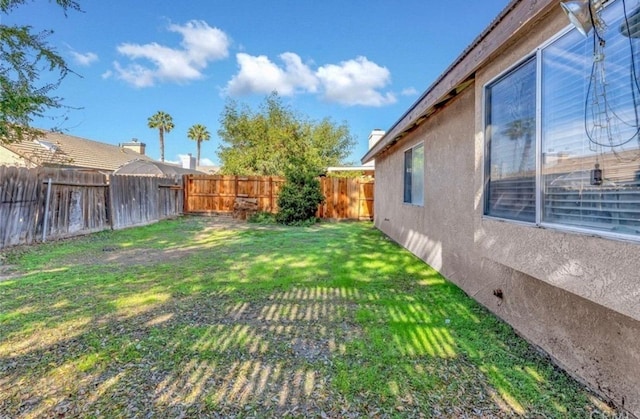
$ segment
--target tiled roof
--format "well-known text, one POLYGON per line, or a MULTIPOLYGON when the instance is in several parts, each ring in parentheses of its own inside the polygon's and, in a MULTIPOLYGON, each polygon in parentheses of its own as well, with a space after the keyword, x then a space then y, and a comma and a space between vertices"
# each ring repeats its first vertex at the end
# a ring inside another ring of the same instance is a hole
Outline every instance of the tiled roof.
POLYGON ((117 146, 55 132, 44 131, 44 137, 32 141, 28 140, 16 143, 2 145, 17 154, 34 165, 57 166, 83 168, 112 171, 129 162, 138 159, 153 161, 150 157, 138 153, 134 151, 117 146))

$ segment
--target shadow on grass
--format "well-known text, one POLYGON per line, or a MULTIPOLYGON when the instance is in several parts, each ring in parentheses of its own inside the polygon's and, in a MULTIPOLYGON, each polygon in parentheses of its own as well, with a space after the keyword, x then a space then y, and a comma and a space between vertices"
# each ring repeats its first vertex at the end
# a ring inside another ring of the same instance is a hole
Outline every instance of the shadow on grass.
POLYGON ((209 229, 206 219, 184 219, 143 228, 100 235, 77 241, 40 247, 15 259, 27 269, 22 278, 0 282, 0 412, 11 417, 71 416, 106 417, 159 415, 172 417, 206 415, 215 416, 407 416, 514 415, 537 416, 589 415, 605 408, 585 390, 547 362, 505 325, 420 261, 386 239, 368 223, 328 224, 310 228, 209 229))

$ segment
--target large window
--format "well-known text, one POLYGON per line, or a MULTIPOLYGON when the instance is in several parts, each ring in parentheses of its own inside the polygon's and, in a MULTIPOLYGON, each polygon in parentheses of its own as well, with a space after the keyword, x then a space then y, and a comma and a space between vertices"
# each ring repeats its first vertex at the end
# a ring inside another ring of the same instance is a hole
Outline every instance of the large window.
POLYGON ((597 32, 604 42, 594 41, 594 31, 586 38, 573 29, 540 48, 531 59, 511 70, 486 87, 486 191, 485 214, 489 216, 560 227, 640 238, 640 39, 633 27, 627 29, 622 0, 616 0, 602 12, 608 30, 597 32))
POLYGON ((424 202, 424 147, 422 143, 404 152, 404 202, 422 206, 424 202))

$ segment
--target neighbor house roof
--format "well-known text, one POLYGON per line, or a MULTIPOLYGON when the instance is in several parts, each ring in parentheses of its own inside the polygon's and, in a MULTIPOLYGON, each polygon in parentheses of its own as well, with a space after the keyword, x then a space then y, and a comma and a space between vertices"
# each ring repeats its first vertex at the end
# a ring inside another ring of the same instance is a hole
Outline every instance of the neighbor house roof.
MULTIPOLYGON (((366 163, 401 140, 406 135, 414 130, 431 115, 441 108, 473 83, 476 71, 507 47, 515 36, 525 29, 531 21, 545 15, 554 7, 558 7, 558 0, 542 0, 534 1, 512 0, 498 16, 462 53, 445 71, 400 118, 386 133, 362 158, 362 163, 366 163)), ((455 25, 450 30, 455 31, 455 25)))
POLYGON ((122 147, 56 132, 44 131, 44 136, 32 141, 28 140, 0 145, 18 155, 31 165, 36 166, 53 166, 94 169, 108 171, 112 171, 129 162, 137 159, 153 161, 150 157, 122 147))
POLYGON ((184 168, 178 165, 159 162, 159 161, 140 159, 136 159, 125 164, 116 170, 115 170, 113 174, 120 175, 133 175, 146 176, 171 177, 180 176, 186 174, 203 174, 203 172, 198 170, 184 168))

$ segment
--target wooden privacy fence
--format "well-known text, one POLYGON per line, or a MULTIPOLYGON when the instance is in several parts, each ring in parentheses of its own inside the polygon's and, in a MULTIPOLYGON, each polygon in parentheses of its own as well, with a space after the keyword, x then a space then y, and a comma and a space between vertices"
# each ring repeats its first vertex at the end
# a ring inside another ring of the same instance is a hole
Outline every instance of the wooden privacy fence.
POLYGON ((136 176, 108 176, 100 173, 71 170, 43 168, 31 169, 0 166, 0 248, 20 244, 28 244, 38 240, 55 239, 90 233, 107 229, 147 224, 154 221, 182 214, 184 196, 181 178, 176 179, 136 176))
MULTIPOLYGON (((286 180, 280 177, 201 175, 186 175, 184 179, 185 207, 185 213, 201 214, 206 213, 233 213, 236 198, 251 199, 257 199, 259 211, 272 212, 277 212, 277 201, 279 190, 286 180)), ((373 204, 374 180, 369 178, 336 178, 322 177, 320 179, 325 201, 318 209, 317 216, 321 218, 334 219, 347 219, 368 220, 373 219, 373 204)))
MULTIPOLYGON (((109 229, 116 229, 145 224, 184 213, 232 213, 237 200, 256 202, 258 211, 277 212, 277 198, 285 179, 280 177, 188 175, 177 179, 137 176, 109 176, 94 172, 45 168, 30 169, 0 166, 0 248, 20 244, 28 244, 39 240, 63 238, 109 229)), ((321 178, 321 186, 326 201, 318 207, 317 217, 335 219, 373 219, 373 179, 321 178)))
POLYGON ((185 200, 184 213, 233 213, 235 198, 256 198, 258 205, 258 211, 271 212, 277 212, 277 198, 280 188, 285 181, 282 177, 248 176, 197 175, 184 175, 185 200))

